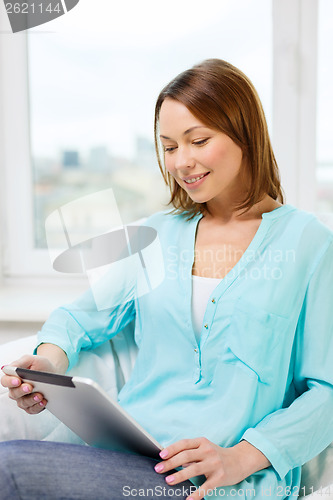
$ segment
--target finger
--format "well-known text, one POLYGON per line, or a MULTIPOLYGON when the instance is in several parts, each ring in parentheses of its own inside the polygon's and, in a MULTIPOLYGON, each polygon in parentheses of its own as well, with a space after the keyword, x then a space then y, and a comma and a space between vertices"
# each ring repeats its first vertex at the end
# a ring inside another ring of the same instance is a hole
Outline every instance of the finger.
POLYGON ((47 402, 43 397, 42 395, 35 393, 32 394, 24 397, 17 400, 17 403, 18 407, 22 409, 30 412, 30 410, 34 408, 34 409, 33 413, 37 413, 41 411, 41 410, 45 408, 47 402))
POLYGON ((20 378, 6 375, 3 375, 1 379, 1 385, 4 387, 8 388, 12 388, 20 386, 22 381, 21 380, 20 378))
MULTIPOLYGON (((12 363, 8 364, 8 366, 11 366, 23 368, 30 368, 32 364, 35 357, 36 356, 30 355, 25 355, 20 358, 12 363)), ((4 375, 1 379, 1 385, 5 387, 10 388, 17 387, 21 385, 22 381, 19 376, 15 377, 7 375, 4 375)))
POLYGON ((33 389, 33 387, 31 384, 23 383, 18 387, 16 388, 10 388, 9 391, 9 397, 12 399, 16 400, 25 396, 32 393, 33 389))
POLYGON ((16 400, 18 405, 23 409, 36 405, 43 401, 44 399, 43 395, 42 395, 38 393, 33 393, 31 394, 23 397, 16 400))
POLYGON ((170 458, 158 463, 155 467, 155 470, 160 473, 164 473, 175 468, 180 467, 188 466, 192 463, 196 462, 201 461, 202 457, 200 453, 198 448, 194 449, 188 449, 180 452, 170 458))
POLYGON ((42 407, 37 404, 32 407, 28 408, 29 409, 24 410, 27 414, 32 415, 36 415, 40 413, 46 409, 46 407, 44 406, 42 407))
POLYGON ((196 492, 191 493, 189 497, 186 498, 186 500, 200 500, 207 496, 207 498, 212 497, 212 495, 213 491, 218 487, 215 485, 213 480, 207 480, 194 491, 196 492))
POLYGON ((43 401, 27 408, 23 410, 27 413, 32 415, 37 414, 43 411, 46 407, 46 403, 47 403, 45 399, 43 399, 43 401))
POLYGON ((180 440, 170 445, 166 448, 165 448, 159 453, 160 457, 164 459, 169 458, 183 450, 188 449, 194 449, 199 447, 203 438, 196 438, 194 439, 186 439, 180 440))
POLYGON ((190 479, 196 476, 202 475, 202 471, 200 465, 200 463, 194 463, 194 464, 186 468, 176 472, 177 471, 172 471, 171 475, 166 476, 165 481, 170 485, 175 485, 190 479))
POLYGON ((28 355, 24 355, 18 359, 9 364, 9 366, 19 367, 21 368, 30 369, 33 364, 36 357, 35 355, 31 355, 27 354, 28 355))

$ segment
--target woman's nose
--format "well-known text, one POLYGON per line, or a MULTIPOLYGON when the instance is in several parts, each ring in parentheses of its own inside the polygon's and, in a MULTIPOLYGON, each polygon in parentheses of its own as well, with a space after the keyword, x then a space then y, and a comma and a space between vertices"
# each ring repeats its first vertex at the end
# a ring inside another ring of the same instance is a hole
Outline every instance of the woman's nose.
POLYGON ((184 148, 178 147, 176 152, 175 159, 175 163, 174 165, 176 169, 192 168, 195 164, 194 158, 188 148, 184 148))

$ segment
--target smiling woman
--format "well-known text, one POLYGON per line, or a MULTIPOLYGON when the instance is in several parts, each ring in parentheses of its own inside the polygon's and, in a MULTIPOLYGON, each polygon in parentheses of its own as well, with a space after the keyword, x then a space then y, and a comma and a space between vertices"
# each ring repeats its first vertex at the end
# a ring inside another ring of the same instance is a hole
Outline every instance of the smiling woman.
MULTIPOLYGON (((35 357, 27 354, 15 362, 15 366, 50 372, 63 372, 77 363, 80 351, 96 346, 113 337, 134 320, 138 353, 133 371, 118 395, 119 404, 161 444, 159 461, 114 450, 108 451, 63 444, 12 442, 0 444, 0 491, 8 491, 7 497, 67 498, 119 500, 125 484, 137 489, 139 484, 150 486, 150 499, 161 497, 155 490, 165 484, 164 497, 179 495, 183 500, 225 497, 286 499, 299 494, 301 467, 333 441, 333 374, 331 364, 333 353, 332 285, 333 233, 312 214, 283 203, 278 173, 261 107, 247 76, 223 60, 212 59, 183 72, 164 88, 157 101, 155 123, 164 145, 166 179, 172 191, 174 209, 153 214, 142 224, 157 231, 164 267, 163 279, 142 296, 140 284, 141 270, 129 267, 124 275, 127 286, 111 272, 102 278, 102 298, 117 297, 116 307, 100 307, 91 289, 71 304, 54 310, 39 334, 35 357), (176 199, 174 186, 185 194, 176 199), (80 472, 80 481, 72 481, 80 472), (67 466, 74 462, 77 470, 67 466)), ((32 386, 7 374, 0 381, 20 408, 33 415, 41 412, 47 403, 42 394, 34 394, 32 386)))
POLYGON ((223 192, 225 204, 229 202, 225 195, 221 181, 228 187, 233 187, 232 199, 238 201, 237 208, 247 208, 258 202, 265 192, 283 203, 283 198, 277 166, 270 140, 264 112, 257 93, 249 79, 239 70, 227 62, 213 59, 204 62, 180 74, 163 89, 158 98, 155 109, 155 144, 158 156, 159 165, 165 181, 171 190, 171 202, 178 208, 194 214, 204 207, 207 200, 203 191, 209 183, 215 186, 215 190, 223 192), (164 166, 159 150, 159 134, 164 147, 164 166), (173 130, 173 137, 168 131, 173 130), (191 189, 191 197, 187 194, 191 189))
POLYGON ((207 60, 180 74, 163 89, 158 98, 155 109, 155 142, 160 169, 171 193, 170 201, 179 213, 186 214, 188 218, 205 213, 197 228, 196 255, 193 265, 193 274, 207 277, 222 278, 235 266, 252 240, 260 224, 260 219, 241 222, 238 233, 232 229, 228 240, 225 226, 220 237, 221 227, 215 222, 223 216, 225 220, 238 210, 248 211, 259 204, 267 211, 277 208, 283 200, 278 169, 271 145, 263 109, 256 91, 249 79, 233 65, 218 59, 207 60), (159 139, 163 146, 163 160, 159 152, 159 139), (217 258, 221 253, 224 249, 224 259, 217 258), (216 257, 206 258, 212 251, 216 257))

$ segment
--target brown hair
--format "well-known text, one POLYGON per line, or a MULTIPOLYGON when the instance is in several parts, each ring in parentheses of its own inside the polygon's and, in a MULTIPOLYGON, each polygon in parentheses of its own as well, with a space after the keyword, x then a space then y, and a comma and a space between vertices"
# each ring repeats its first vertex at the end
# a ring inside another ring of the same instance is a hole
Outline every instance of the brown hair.
POLYGON ((252 83, 245 74, 231 64, 219 59, 209 59, 180 74, 164 87, 157 100, 155 108, 155 120, 154 125, 155 145, 159 166, 165 182, 169 187, 171 195, 170 202, 178 213, 186 213, 190 218, 206 209, 206 203, 201 204, 195 203, 166 170, 163 164, 160 152, 159 130, 159 117, 161 106, 167 97, 178 101, 186 106, 192 114, 208 127, 225 133, 241 148, 248 165, 251 180, 247 196, 237 208, 247 211, 267 194, 274 199, 284 203, 278 167, 271 145, 266 120, 260 99, 252 83))

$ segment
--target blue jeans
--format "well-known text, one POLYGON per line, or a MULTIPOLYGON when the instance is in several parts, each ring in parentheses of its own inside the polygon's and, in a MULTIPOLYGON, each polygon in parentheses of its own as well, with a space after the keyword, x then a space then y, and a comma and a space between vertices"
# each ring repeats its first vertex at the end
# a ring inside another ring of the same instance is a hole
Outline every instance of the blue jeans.
POLYGON ((176 500, 183 500, 196 489, 188 480, 172 487, 167 484, 164 478, 172 473, 158 474, 154 471, 155 460, 147 457, 84 446, 52 442, 34 441, 10 441, 0 443, 0 500, 121 500, 134 497, 146 499, 172 498, 176 500))

